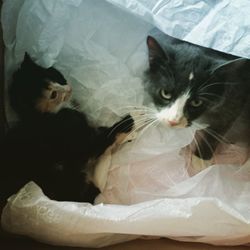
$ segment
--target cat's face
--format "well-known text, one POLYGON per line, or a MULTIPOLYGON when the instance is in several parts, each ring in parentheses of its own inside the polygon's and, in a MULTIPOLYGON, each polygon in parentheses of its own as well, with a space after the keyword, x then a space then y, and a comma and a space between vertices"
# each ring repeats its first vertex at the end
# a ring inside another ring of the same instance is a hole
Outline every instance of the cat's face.
POLYGON ((37 99, 35 103, 35 107, 38 111, 43 112, 48 112, 55 113, 59 111, 59 110, 67 105, 71 96, 71 92, 72 92, 71 86, 67 85, 62 85, 58 82, 50 81, 46 79, 46 88, 42 89, 41 96, 37 99))
POLYGON ((165 52, 154 38, 148 37, 147 42, 149 54, 149 69, 146 73, 145 82, 145 87, 152 98, 154 103, 157 108, 157 112, 156 116, 158 120, 170 127, 182 128, 190 126, 195 121, 202 121, 202 119, 207 112, 213 110, 221 104, 223 98, 221 98, 225 89, 225 79, 218 73, 223 71, 223 67, 218 67, 219 63, 206 55, 200 56, 198 51, 194 49, 188 52, 170 50, 168 54, 165 52), (187 53, 193 53, 192 57, 187 53))
MULTIPOLYGON (((14 95, 17 96, 20 103, 20 109, 22 106, 23 112, 33 110, 44 113, 45 112, 55 113, 68 104, 71 96, 72 89, 63 76, 59 71, 52 67, 47 69, 40 66, 33 62, 27 53, 26 53, 20 69, 14 74, 13 86, 12 90, 18 92, 14 95)), ((19 104, 17 102, 16 106, 19 104)))

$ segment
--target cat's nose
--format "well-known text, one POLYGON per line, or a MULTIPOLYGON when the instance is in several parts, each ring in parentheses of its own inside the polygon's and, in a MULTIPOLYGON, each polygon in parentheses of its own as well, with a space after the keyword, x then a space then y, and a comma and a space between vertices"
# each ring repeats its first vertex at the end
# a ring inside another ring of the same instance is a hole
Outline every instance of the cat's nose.
POLYGON ((175 120, 168 120, 169 125, 172 126, 177 126, 179 123, 179 121, 175 120))

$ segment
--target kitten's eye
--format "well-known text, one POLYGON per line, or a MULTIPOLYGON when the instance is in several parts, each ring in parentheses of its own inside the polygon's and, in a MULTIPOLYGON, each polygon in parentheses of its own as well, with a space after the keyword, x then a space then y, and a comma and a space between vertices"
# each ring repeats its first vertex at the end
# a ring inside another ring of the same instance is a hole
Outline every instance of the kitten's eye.
POLYGON ((161 89, 160 92, 161 97, 166 100, 170 100, 172 97, 172 96, 169 92, 164 89, 161 89))
POLYGON ((194 100, 190 102, 191 106, 196 107, 198 107, 202 105, 203 103, 203 101, 199 99, 195 100, 194 100))
POLYGON ((50 99, 55 99, 57 96, 57 92, 56 91, 52 91, 50 97, 50 99))

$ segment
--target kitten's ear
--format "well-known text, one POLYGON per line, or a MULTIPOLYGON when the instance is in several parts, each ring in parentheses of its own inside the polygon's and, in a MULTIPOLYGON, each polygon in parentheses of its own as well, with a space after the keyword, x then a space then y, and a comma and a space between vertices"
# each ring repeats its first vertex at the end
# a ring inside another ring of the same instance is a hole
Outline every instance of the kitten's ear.
POLYGON ((21 68, 23 68, 32 66, 36 65, 27 52, 25 52, 24 59, 22 63, 21 64, 21 68))
POLYGON ((168 58, 165 53, 161 46, 159 44, 153 37, 149 36, 148 35, 147 40, 148 52, 150 68, 155 68, 160 63, 164 60, 167 60, 168 62, 168 58))
POLYGON ((214 73, 216 76, 221 77, 226 80, 230 80, 231 81, 236 80, 240 80, 238 79, 245 81, 245 80, 249 81, 250 79, 250 60, 245 58, 239 58, 234 60, 233 60, 223 64, 214 69, 214 73))

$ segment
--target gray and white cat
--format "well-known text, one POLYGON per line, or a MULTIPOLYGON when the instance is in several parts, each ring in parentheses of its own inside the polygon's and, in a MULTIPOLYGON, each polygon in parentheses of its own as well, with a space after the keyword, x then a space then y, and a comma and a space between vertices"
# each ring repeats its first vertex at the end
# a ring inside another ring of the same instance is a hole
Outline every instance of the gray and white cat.
POLYGON ((153 37, 148 36, 147 40, 149 63, 149 67, 145 74, 145 88, 152 100, 157 110, 155 116, 157 120, 172 128, 184 128, 192 125, 197 127, 200 131, 196 133, 195 139, 196 145, 194 152, 200 158, 207 160, 211 158, 220 141, 234 143, 241 141, 248 144, 249 131, 250 125, 250 104, 249 100, 250 90, 250 60, 230 55, 210 49, 202 47, 164 35, 160 40, 161 44, 153 37), (236 131, 243 134, 240 139, 237 134, 236 138, 225 136, 239 117, 241 117, 241 131, 236 131), (206 124, 206 129, 202 129, 201 124, 206 124))

